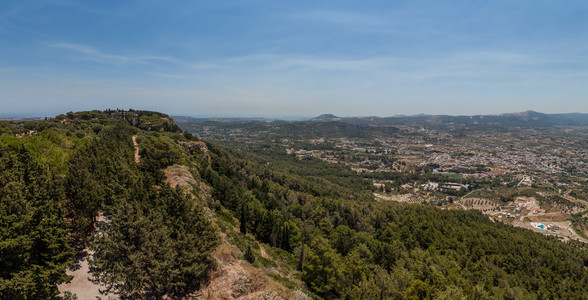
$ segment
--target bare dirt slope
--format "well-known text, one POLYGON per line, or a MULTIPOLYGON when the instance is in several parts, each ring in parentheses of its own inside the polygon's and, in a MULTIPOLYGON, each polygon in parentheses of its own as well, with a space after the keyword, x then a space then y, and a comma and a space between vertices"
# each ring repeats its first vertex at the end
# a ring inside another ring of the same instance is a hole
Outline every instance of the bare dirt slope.
POLYGON ((178 165, 170 166, 163 170, 166 176, 166 180, 172 188, 179 186, 183 188, 190 188, 190 185, 196 185, 199 183, 195 179, 191 173, 189 168, 185 166, 178 165))
MULTIPOLYGON (((236 246, 231 244, 225 233, 221 233, 222 244, 213 252, 212 257, 215 264, 215 268, 209 279, 198 292, 190 298, 201 299, 285 299, 302 300, 310 298, 302 292, 289 290, 271 278, 261 269, 252 265, 243 259, 243 254, 236 246)), ((195 192, 203 199, 210 197, 209 193, 210 188, 194 178, 188 167, 175 165, 164 169, 166 180, 172 187, 182 187, 186 192, 195 192), (198 190, 194 191, 195 186, 198 190)), ((273 260, 262 245, 258 243, 263 258, 273 260)), ((213 222, 217 221, 215 216, 212 212, 207 210, 209 216, 213 222)), ((197 145, 206 147, 203 143, 197 145)))
POLYGON ((237 248, 224 241, 213 254, 213 258, 216 264, 216 270, 212 273, 209 282, 195 295, 195 299, 290 299, 301 300, 310 298, 299 292, 294 292, 285 288, 265 274, 261 269, 255 267, 243 260, 238 259, 240 252, 237 248))

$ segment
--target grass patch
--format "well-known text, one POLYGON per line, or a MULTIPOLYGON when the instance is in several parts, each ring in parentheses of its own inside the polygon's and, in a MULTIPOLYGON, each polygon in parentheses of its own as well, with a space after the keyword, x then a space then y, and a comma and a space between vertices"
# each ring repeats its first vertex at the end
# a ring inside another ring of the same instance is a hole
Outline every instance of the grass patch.
POLYGON ((217 214, 218 218, 228 224, 234 227, 237 225, 232 213, 225 209, 223 209, 217 212, 217 214))
POLYGON ((282 276, 278 274, 269 274, 270 277, 281 284, 285 287, 289 289, 294 290, 299 289, 298 285, 294 282, 285 277, 282 276))

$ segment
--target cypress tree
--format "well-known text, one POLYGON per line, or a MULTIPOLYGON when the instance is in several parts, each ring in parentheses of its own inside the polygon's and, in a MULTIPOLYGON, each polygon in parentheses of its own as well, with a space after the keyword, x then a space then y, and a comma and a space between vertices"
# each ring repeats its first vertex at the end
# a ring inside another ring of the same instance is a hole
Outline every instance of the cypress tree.
POLYGON ((240 216, 240 232, 246 235, 247 233, 247 214, 246 210, 245 201, 242 201, 241 203, 240 216))

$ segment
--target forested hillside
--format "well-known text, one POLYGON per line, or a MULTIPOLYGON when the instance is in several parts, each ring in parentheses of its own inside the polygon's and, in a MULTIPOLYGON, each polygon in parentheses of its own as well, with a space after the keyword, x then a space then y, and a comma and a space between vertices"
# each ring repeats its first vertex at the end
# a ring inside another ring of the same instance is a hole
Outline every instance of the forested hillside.
POLYGON ((491 221, 484 215, 471 211, 443 210, 430 206, 373 201, 371 194, 372 185, 344 166, 334 166, 318 160, 269 161, 255 154, 203 142, 180 130, 168 116, 153 112, 108 110, 65 114, 47 120, 0 123, 0 299, 45 299, 58 297, 57 285, 70 279, 65 273, 77 251, 88 247, 94 251, 92 272, 104 289, 129 299, 206 298, 219 283, 222 265, 247 266, 248 274, 230 277, 231 294, 225 297, 249 299, 262 288, 255 280, 275 280, 276 291, 289 290, 297 293, 266 292, 266 299, 306 299, 311 298, 342 299, 585 299, 588 294, 588 250, 585 244, 573 241, 566 243, 523 229, 491 221), (185 170, 184 185, 171 184, 170 170, 185 170), (135 161, 133 138, 138 142, 140 161, 135 161))
POLYGON ((74 250, 88 246, 95 251, 93 274, 107 290, 129 298, 142 298, 181 297, 197 290, 210 265, 209 255, 218 243, 218 236, 198 204, 188 195, 170 188, 165 182, 161 167, 174 163, 171 149, 160 149, 161 143, 176 143, 167 136, 186 139, 165 115, 149 112, 93 111, 61 115, 49 120, 20 123, 4 122, 0 126, 3 134, 0 138, 0 221, 1 225, 0 238, 0 299, 46 299, 58 296, 57 284, 70 280, 64 271, 73 264, 74 250), (139 165, 133 161, 132 134, 137 134, 150 143, 144 150, 145 160, 139 165), (93 234, 99 212, 107 213, 110 225, 99 234, 93 234))
MULTIPOLYGON (((472 298, 504 298, 508 299, 545 298, 584 298, 588 293, 588 253, 585 245, 577 242, 565 243, 527 230, 493 222, 480 213, 471 211, 443 210, 424 205, 376 202, 362 195, 361 187, 353 183, 344 170, 338 171, 332 167, 330 176, 297 175, 303 170, 284 172, 269 165, 260 163, 255 156, 210 145, 212 159, 211 168, 203 170, 203 176, 214 188, 214 195, 241 220, 241 232, 250 231, 260 240, 291 253, 295 258, 303 280, 314 293, 325 298, 378 299, 412 299, 435 298, 447 299, 472 298)), ((308 169, 321 170, 327 169, 328 163, 314 160, 314 165, 307 165, 308 169)))

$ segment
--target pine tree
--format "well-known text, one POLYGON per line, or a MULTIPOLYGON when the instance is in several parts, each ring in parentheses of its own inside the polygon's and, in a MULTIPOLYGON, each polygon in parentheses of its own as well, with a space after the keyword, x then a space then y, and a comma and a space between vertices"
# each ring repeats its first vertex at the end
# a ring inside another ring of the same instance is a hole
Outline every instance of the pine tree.
POLYGON ((53 179, 46 169, 36 163, 28 151, 23 147, 17 156, 9 155, 0 148, 0 299, 45 299, 55 297, 58 293, 57 284, 67 281, 69 277, 65 274, 65 269, 71 261, 73 250, 69 243, 63 213, 57 202, 57 189, 53 184, 53 179))
POLYGON ((95 252, 95 266, 91 268, 99 282, 105 286, 107 292, 115 292, 124 297, 132 298, 145 296, 159 299, 163 297, 180 298, 196 290, 210 265, 209 255, 219 242, 216 233, 199 206, 192 207, 189 200, 182 194, 166 185, 158 191, 150 187, 142 187, 140 193, 144 195, 138 199, 124 200, 112 217, 110 227, 105 231, 96 235, 93 245, 95 252))
POLYGON ((246 208, 245 201, 241 201, 240 214, 240 232, 246 235, 247 233, 247 213, 246 208))
POLYGON ((244 258, 250 263, 254 263, 256 258, 251 248, 252 247, 248 245, 244 254, 244 258))
POLYGON ((330 246, 328 242, 329 241, 318 235, 311 244, 311 252, 308 253, 308 257, 303 267, 303 280, 308 283, 313 290, 318 293, 323 295, 327 295, 334 292, 336 281, 336 274, 337 266, 339 262, 339 258, 337 254, 330 246))

